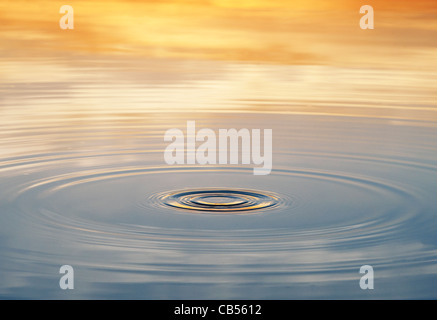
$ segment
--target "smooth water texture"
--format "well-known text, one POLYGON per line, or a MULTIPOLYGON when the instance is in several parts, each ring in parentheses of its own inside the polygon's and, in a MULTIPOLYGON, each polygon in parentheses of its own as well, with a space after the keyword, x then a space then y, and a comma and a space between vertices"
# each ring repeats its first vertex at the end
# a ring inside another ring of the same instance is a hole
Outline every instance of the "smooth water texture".
POLYGON ((1 65, 8 77, 0 79, 0 298, 254 299, 337 298, 437 298, 437 73, 375 69, 350 69, 322 66, 287 66, 221 62, 162 60, 157 59, 115 63, 111 60, 91 61, 81 58, 75 64, 61 60, 23 60, 20 64, 4 60, 1 65), (167 165, 164 160, 164 132, 172 128, 185 129, 188 120, 196 121, 196 129, 273 129, 273 170, 269 176, 253 176, 253 165, 167 165), (59 288, 59 267, 66 264, 74 267, 76 289, 64 291, 59 288), (361 265, 372 265, 375 271, 375 290, 360 290, 361 265), (22 64, 39 67, 57 77, 41 81, 36 70, 21 78, 22 64))

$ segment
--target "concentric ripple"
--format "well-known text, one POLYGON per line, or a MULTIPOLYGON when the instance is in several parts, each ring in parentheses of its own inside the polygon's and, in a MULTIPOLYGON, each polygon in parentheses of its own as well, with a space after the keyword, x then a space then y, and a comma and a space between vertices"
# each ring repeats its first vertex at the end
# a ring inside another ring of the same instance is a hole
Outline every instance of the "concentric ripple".
POLYGON ((72 72, 74 82, 7 83, 0 96, 1 130, 0 141, 0 298, 193 299, 236 299, 437 298, 437 200, 437 125, 434 75, 406 73, 402 81, 395 81, 401 74, 327 68, 304 67, 249 69, 221 68, 214 74, 186 65, 172 65, 167 60, 162 73, 147 73, 141 68, 130 81, 109 77, 106 71, 88 77, 72 72), (253 176, 253 167, 262 165, 219 164, 211 165, 189 164, 168 165, 162 158, 167 145, 162 138, 169 128, 185 129, 188 120, 196 121, 196 131, 208 128, 217 133, 222 129, 273 129, 272 172, 264 176, 253 176), (76 273, 77 286, 68 292, 59 289, 59 266, 72 265, 76 273), (375 267, 375 290, 361 290, 359 269, 363 264, 375 267), (170 70, 179 70, 166 86, 164 82, 170 70))
POLYGON ((192 190, 175 191, 168 193, 158 195, 158 199, 162 205, 184 210, 195 211, 219 213, 235 213, 252 212, 258 210, 276 207, 280 202, 279 196, 260 191, 229 189, 196 189, 192 190))

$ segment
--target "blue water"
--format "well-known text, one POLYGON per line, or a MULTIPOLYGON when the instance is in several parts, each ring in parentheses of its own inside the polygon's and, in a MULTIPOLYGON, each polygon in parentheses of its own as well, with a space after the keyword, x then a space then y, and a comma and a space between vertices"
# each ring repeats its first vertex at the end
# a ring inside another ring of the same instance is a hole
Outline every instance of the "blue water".
POLYGON ((437 137, 436 74, 405 71, 344 69, 329 67, 260 65, 175 61, 147 61, 117 68, 109 60, 99 67, 70 65, 62 61, 31 61, 36 64, 52 64, 66 68, 65 76, 48 81, 5 78, 0 83, 0 298, 72 299, 77 298, 196 299, 322 299, 437 298, 437 137), (253 176, 253 165, 167 165, 164 160, 164 132, 172 128, 184 129, 192 119, 199 128, 273 129, 273 170, 269 176, 253 176), (225 214, 211 210, 194 210, 166 205, 165 196, 180 192, 191 195, 193 190, 202 197, 185 199, 190 205, 225 209, 225 214), (75 290, 59 289, 59 267, 70 264, 75 270, 75 290), (374 290, 362 290, 359 285, 361 265, 372 265, 375 271, 374 290), (225 201, 236 202, 230 206, 250 206, 263 201, 269 205, 245 212, 226 210, 225 201), (201 192, 220 191, 209 198, 201 192))

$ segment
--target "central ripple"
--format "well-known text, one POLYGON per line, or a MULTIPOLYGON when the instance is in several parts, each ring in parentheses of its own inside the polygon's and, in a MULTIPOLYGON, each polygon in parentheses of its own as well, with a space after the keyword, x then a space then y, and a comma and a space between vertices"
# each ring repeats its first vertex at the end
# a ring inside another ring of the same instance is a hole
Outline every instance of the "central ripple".
POLYGON ((218 213, 228 213, 249 211, 272 208, 279 204, 280 200, 278 196, 261 191, 233 189, 197 189, 191 190, 174 191, 159 195, 158 199, 161 204, 168 207, 193 211, 211 212, 218 213))

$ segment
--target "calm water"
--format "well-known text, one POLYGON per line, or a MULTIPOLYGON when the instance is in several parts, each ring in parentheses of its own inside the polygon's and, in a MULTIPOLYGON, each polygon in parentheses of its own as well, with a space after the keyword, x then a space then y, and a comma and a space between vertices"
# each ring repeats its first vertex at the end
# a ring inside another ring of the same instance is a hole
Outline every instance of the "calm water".
POLYGON ((433 72, 346 69, 321 66, 280 66, 164 60, 138 61, 87 60, 82 58, 75 60, 3 60, 1 66, 5 76, 0 79, 0 298, 62 298, 229 299, 362 298, 437 298, 437 74, 433 72), (273 172, 267 176, 254 176, 252 165, 197 166, 169 166, 164 161, 164 132, 172 128, 185 129, 187 120, 195 120, 197 128, 225 129, 230 128, 273 129, 273 172), (75 272, 75 290, 59 290, 59 267, 65 264, 73 265, 75 272), (359 268, 366 264, 375 267, 375 290, 361 290, 359 268))

